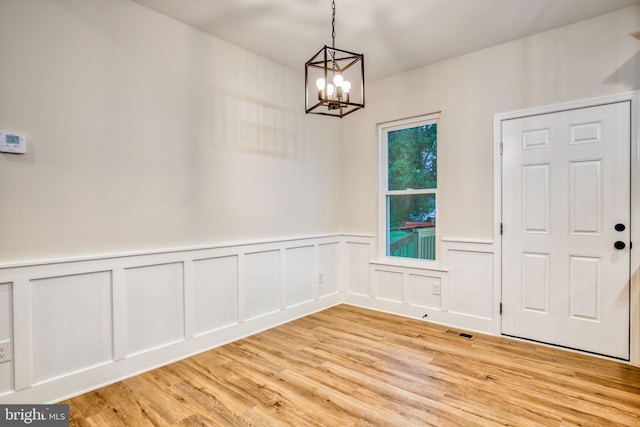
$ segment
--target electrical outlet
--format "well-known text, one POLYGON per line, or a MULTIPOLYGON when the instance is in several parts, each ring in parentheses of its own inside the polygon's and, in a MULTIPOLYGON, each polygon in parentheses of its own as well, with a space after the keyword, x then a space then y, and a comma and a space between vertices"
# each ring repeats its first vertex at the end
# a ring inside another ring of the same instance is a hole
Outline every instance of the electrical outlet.
POLYGON ((1 341, 0 344, 0 363, 5 362, 11 360, 12 353, 11 350, 11 343, 10 339, 5 341, 1 341))
POLYGON ((432 285, 432 294, 435 295, 441 295, 441 287, 440 283, 436 282, 433 282, 432 285))
POLYGON ((318 275, 318 283, 323 283, 323 272, 319 272, 318 275))

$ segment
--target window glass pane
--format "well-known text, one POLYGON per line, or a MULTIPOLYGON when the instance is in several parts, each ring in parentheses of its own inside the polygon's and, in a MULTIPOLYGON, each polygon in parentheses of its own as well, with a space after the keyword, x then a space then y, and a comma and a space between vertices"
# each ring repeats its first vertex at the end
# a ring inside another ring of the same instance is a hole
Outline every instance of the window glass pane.
POLYGON ((437 188, 436 166, 437 162, 437 126, 436 123, 392 131, 388 131, 388 190, 425 189, 433 189, 437 188))
POLYGON ((387 196, 387 256, 435 260, 436 200, 435 194, 416 194, 414 195, 395 195, 387 196))

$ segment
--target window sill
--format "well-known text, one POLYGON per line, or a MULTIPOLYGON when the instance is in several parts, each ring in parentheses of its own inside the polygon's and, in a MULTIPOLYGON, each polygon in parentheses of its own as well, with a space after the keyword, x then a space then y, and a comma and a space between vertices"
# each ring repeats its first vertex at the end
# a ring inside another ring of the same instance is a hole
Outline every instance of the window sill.
POLYGON ((448 272, 448 269, 442 267, 435 261, 406 260, 402 259, 397 259, 388 257, 370 261, 369 264, 374 265, 396 267, 408 268, 425 271, 448 272))

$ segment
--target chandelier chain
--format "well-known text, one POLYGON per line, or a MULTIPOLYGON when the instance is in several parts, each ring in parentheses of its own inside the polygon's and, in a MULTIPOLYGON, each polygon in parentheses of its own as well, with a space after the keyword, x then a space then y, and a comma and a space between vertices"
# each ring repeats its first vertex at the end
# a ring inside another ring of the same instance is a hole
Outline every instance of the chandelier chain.
POLYGON ((335 48, 335 39, 336 35, 335 30, 335 2, 336 1, 332 0, 332 47, 335 48))

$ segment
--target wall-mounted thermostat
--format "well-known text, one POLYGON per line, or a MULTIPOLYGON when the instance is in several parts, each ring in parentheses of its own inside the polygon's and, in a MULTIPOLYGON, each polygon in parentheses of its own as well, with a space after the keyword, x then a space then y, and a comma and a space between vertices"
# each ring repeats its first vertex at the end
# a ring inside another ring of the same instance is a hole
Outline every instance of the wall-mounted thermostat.
POLYGON ((26 153, 27 149, 26 144, 26 138, 22 135, 0 131, 0 152, 15 153, 19 154, 26 153))

